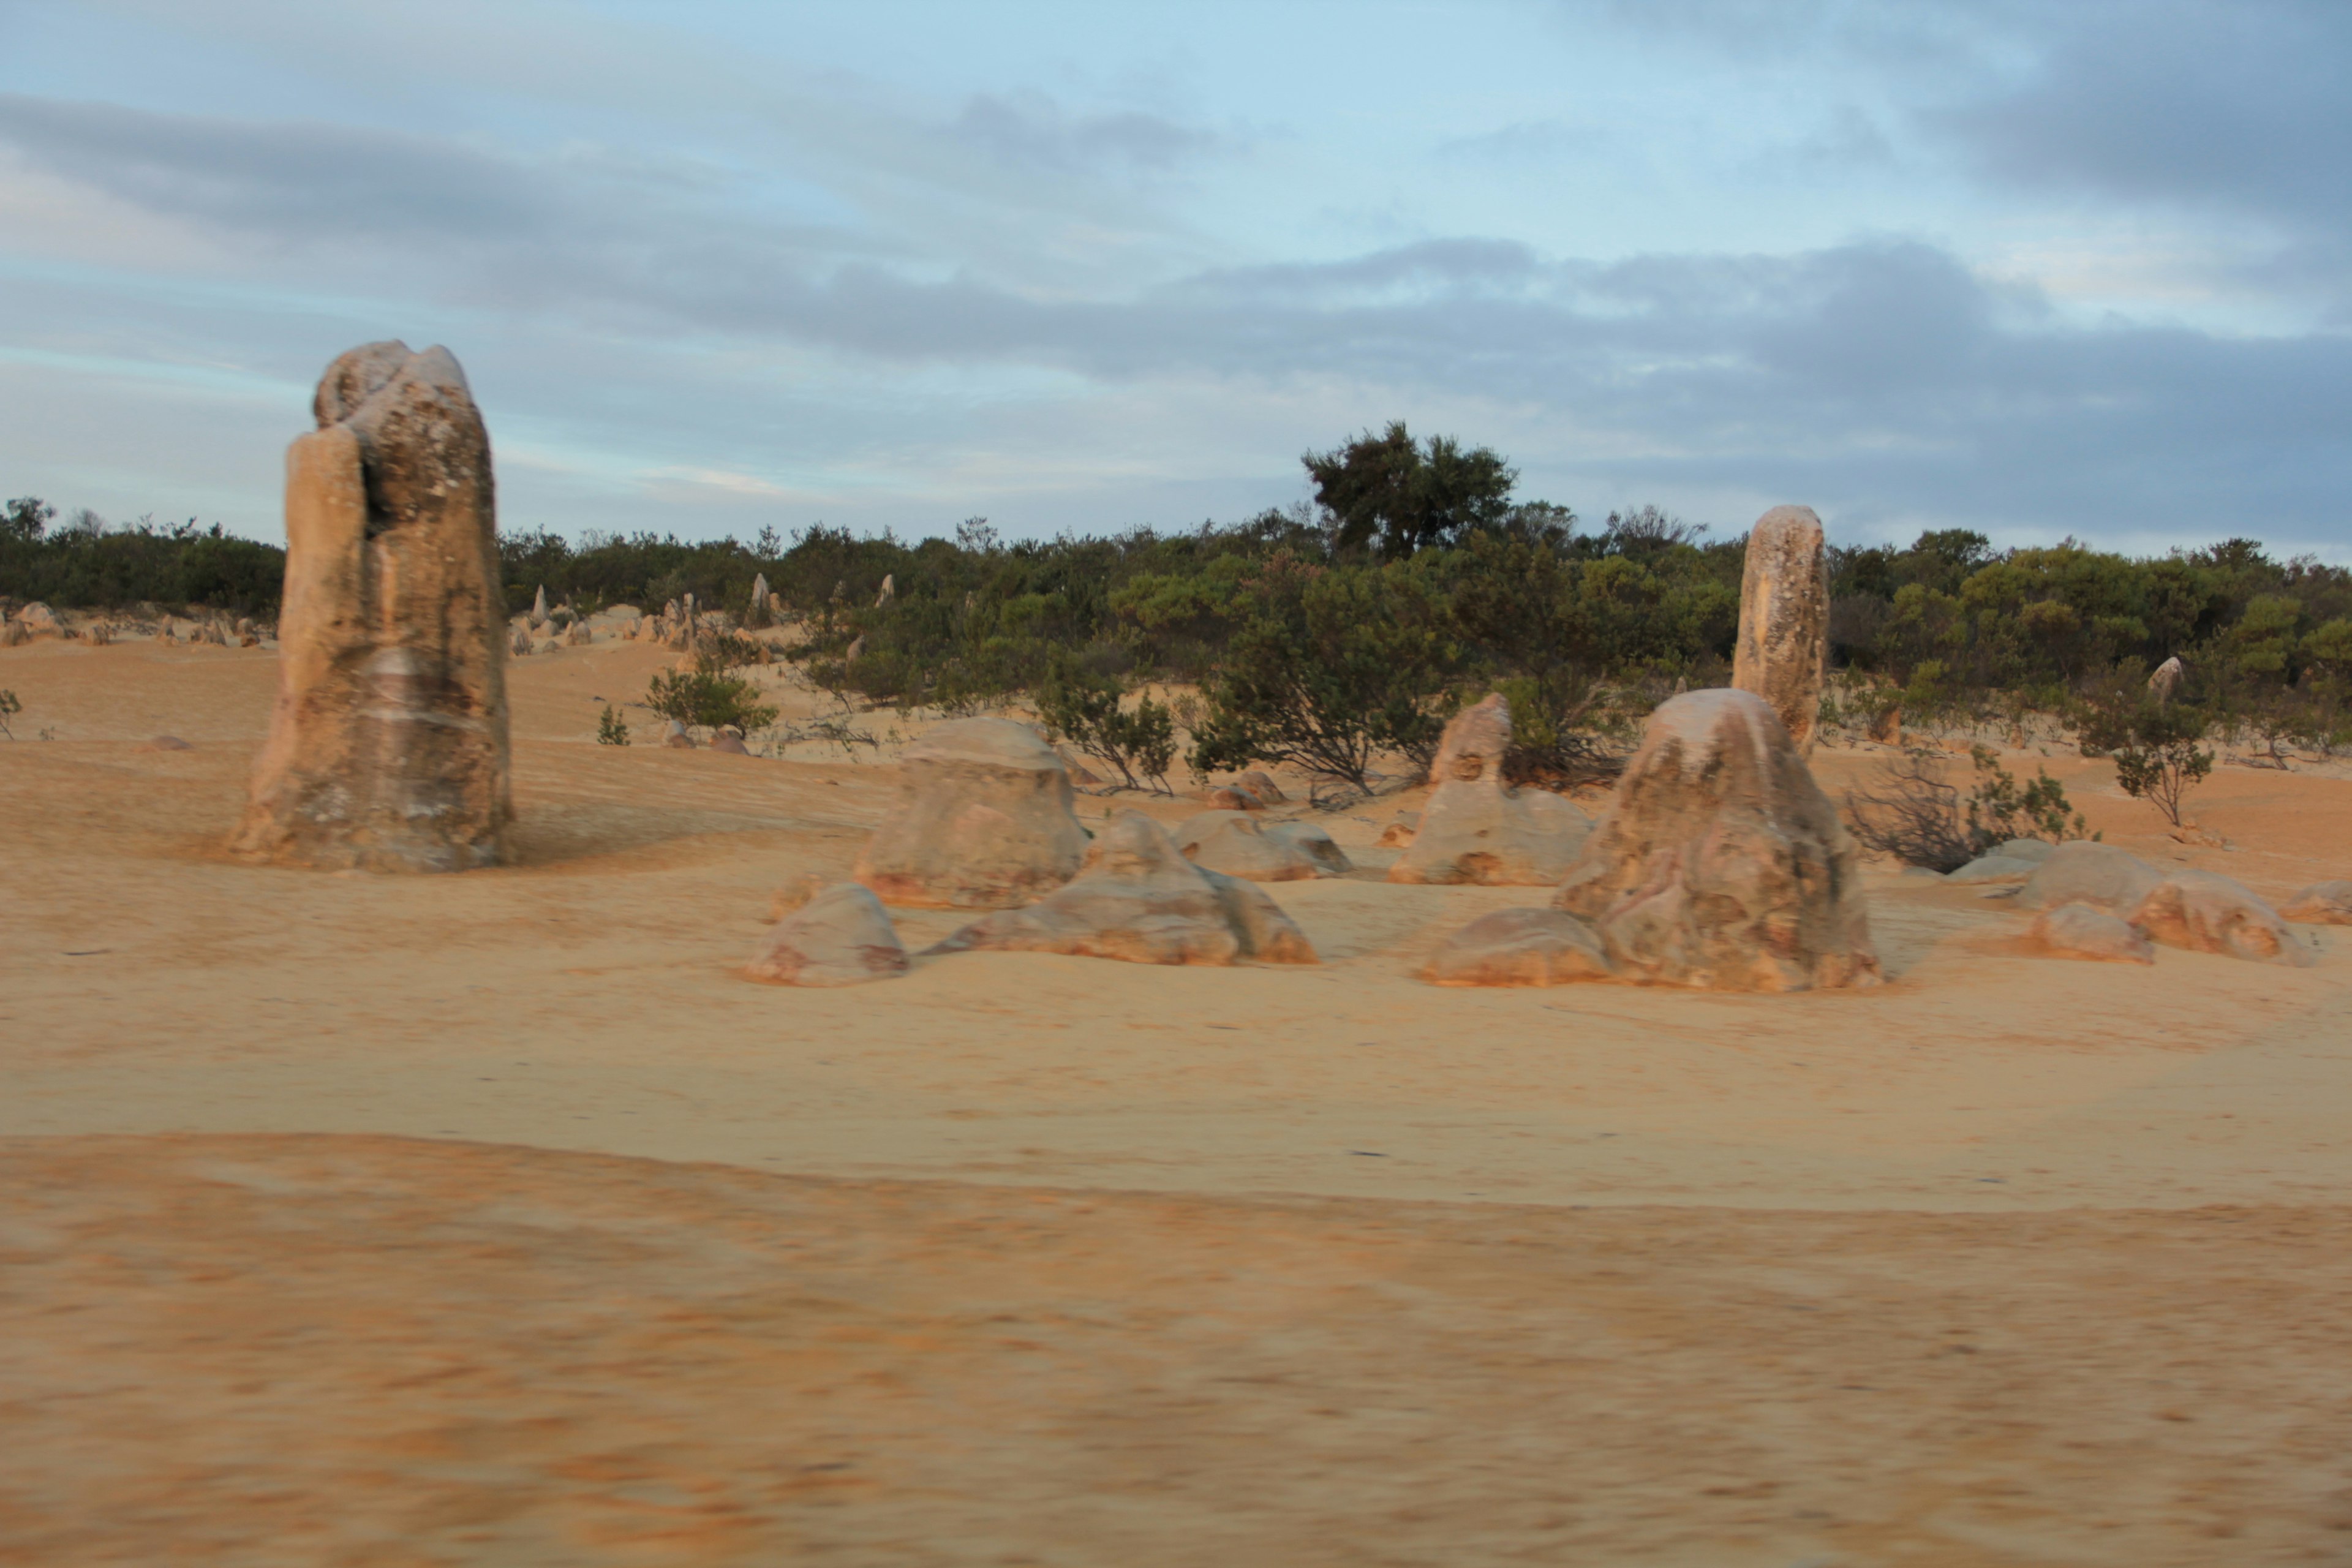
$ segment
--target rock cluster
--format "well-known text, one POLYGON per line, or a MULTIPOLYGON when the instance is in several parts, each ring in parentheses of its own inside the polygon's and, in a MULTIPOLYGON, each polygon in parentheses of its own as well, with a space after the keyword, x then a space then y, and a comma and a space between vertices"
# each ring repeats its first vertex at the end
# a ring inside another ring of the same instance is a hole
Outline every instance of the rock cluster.
POLYGON ((1151 819, 1130 810, 1115 818, 1090 847, 1079 876, 1029 907, 1000 910, 963 928, 927 952, 943 953, 986 950, 1042 952, 1160 964, 1307 963, 1318 962, 1310 942, 1272 900, 1250 883, 1189 862, 1151 819))
POLYGON ((1732 685, 1763 697, 1780 720, 1801 754, 1810 754, 1813 745, 1826 668, 1829 597, 1823 529, 1810 507, 1784 506, 1771 509, 1753 526, 1747 548, 1732 685))
POLYGON ((1626 979, 1712 988, 1775 991, 1872 984, 1881 978, 1863 899, 1859 850, 1771 707, 1759 695, 1741 689, 1709 689, 1675 696, 1654 711, 1619 784, 1609 813, 1592 832, 1555 900, 1559 908, 1591 923, 1614 973, 1626 979))
POLYGON ((887 903, 919 907, 1006 908, 1031 901, 1069 880, 1087 856, 1087 837, 1075 814, 1073 791, 1061 760, 1031 729, 1005 719, 974 718, 940 724, 902 752, 902 801, 876 829, 857 863, 855 877, 887 903))
POLYGON ((511 810, 504 636, 488 437, 457 361, 441 347, 415 353, 395 342, 356 348, 330 366, 314 399, 318 427, 289 449, 286 518, 289 551, 279 628, 279 681, 269 736, 259 755, 236 846, 247 855, 315 865, 422 871, 452 870, 496 863, 511 810))
POLYGON ((1493 694, 1454 716, 1446 728, 1429 779, 1434 787, 1420 816, 1416 830, 1389 874, 1390 881, 1423 884, 1556 885, 1566 873, 1592 826, 1584 814, 1563 798, 1539 790, 1513 790, 1504 784, 1500 769, 1512 735, 1508 703, 1500 694, 1493 694))

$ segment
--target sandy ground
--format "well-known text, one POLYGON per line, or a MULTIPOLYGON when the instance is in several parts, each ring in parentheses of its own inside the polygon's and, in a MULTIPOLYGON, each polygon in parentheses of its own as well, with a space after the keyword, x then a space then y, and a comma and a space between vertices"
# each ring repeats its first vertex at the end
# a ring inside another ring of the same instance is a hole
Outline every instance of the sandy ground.
MULTIPOLYGON (((1317 969, 1168 970, 1043 955, 958 954, 885 986, 794 992, 736 980, 780 886, 844 873, 893 792, 892 768, 591 744, 601 705, 639 693, 661 655, 627 643, 516 662, 518 865, 456 879, 385 879, 251 868, 221 857, 275 676, 267 650, 40 643, 0 652, 0 682, 26 701, 0 760, 11 845, 0 889, 0 1562, 2074 1563, 2352 1562, 2352 1314, 2346 1311, 2352 930, 2307 931, 2320 962, 2298 971, 2165 951, 2153 969, 2031 957, 1997 901, 1890 872, 1874 879, 1874 921, 1894 983, 1867 994, 1746 999, 1609 986, 1472 993, 1422 985, 1412 971, 1445 931, 1543 890, 1391 888, 1372 839, 1407 795, 1325 822, 1367 868, 1360 878, 1273 888, 1327 960, 1317 969)), ((2097 762, 2048 757, 2097 828, 2152 859, 2220 868, 2271 894, 2352 871, 2352 783, 2224 767, 2191 806, 2232 848, 2176 844, 2097 762)), ((1817 769, 1834 789, 1876 760, 1832 751, 1817 769)), ((909 943, 945 934, 955 916, 914 914, 909 943)))

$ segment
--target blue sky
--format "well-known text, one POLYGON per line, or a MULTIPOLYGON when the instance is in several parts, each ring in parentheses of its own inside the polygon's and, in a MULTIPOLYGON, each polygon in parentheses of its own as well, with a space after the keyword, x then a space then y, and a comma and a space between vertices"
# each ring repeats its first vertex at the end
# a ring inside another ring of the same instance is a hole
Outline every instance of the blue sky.
POLYGON ((740 532, 824 521, 920 537, 983 513, 1010 536, 1188 525, 1301 500, 1300 453, 1392 418, 1499 447, 1521 468, 1523 490, 1600 516, 1646 500, 1728 531, 1780 500, 1811 502, 1849 542, 1967 525, 2011 543, 2073 535, 2137 551, 2251 533, 2284 551, 2352 558, 2352 5, 1649 0, 1647 4, 947 5, 125 3, 0 0, 0 491, 277 536, 280 455, 336 353, 385 336, 457 352, 491 422, 505 527, 740 532))

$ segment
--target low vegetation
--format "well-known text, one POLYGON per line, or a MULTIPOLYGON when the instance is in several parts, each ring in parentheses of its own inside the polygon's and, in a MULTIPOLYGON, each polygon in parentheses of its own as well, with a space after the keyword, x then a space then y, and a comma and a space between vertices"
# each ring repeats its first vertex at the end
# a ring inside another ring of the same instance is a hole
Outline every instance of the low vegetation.
POLYGON ((2063 786, 2040 769, 2034 780, 2022 785, 2000 763, 1992 749, 1980 744, 1971 747, 1975 787, 1965 794, 1949 778, 1948 755, 1932 747, 1912 746, 1884 763, 1872 788, 1847 792, 1845 808, 1856 837, 1864 846, 1911 865, 1944 872, 1954 870, 2013 838, 2039 838, 2053 843, 2086 837, 2084 817, 2072 809, 2063 786))

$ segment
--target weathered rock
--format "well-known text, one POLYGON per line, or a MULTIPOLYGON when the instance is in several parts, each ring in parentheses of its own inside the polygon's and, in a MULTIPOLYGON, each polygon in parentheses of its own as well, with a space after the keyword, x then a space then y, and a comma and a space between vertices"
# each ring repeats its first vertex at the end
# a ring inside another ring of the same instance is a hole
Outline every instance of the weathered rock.
POLYGON ((1769 703, 1745 689, 1696 690, 1664 703, 1650 718, 1640 747, 1617 784, 1610 811, 1591 835, 1554 902, 1593 924, 1615 973, 1630 980, 1722 989, 1775 991, 1874 984, 1880 977, 1864 901, 1859 850, 1769 703))
POLYGON ((877 609, 889 604, 895 598, 895 575, 887 574, 881 584, 875 605, 877 609))
POLYGON ((2011 838, 1998 845, 1989 853, 2006 858, 2022 859, 2037 864, 2046 860, 2056 851, 2057 845, 2047 840, 2037 838, 2011 838))
POLYGON ((1231 812, 1255 812, 1266 809, 1266 804, 1253 792, 1240 785, 1226 785, 1210 789, 1202 798, 1212 811, 1231 812))
POLYGON ((1242 773, 1234 782, 1239 786, 1247 790, 1267 806, 1284 805, 1288 798, 1271 775, 1263 770, 1254 769, 1242 773))
POLYGON ((2168 658, 2152 673, 2147 684, 2147 689, 2158 697, 2160 703, 2168 701, 2177 692, 2185 677, 2185 668, 2181 661, 2176 655, 2168 658))
POLYGON ((43 602, 35 601, 27 604, 19 610, 14 619, 32 636, 63 636, 65 629, 64 625, 54 610, 43 602))
POLYGON ((112 629, 110 624, 103 621, 93 620, 83 627, 83 637, 94 646, 110 646, 114 640, 112 629))
POLYGON ((1200 814, 1181 825, 1171 837, 1181 854, 1199 865, 1223 874, 1255 881, 1283 881, 1346 875, 1353 866, 1325 829, 1309 823, 1266 823, 1246 812, 1217 810, 1200 814))
POLYGON ((1492 912, 1470 923, 1439 949, 1423 971, 1424 978, 1437 984, 1465 986, 1545 986, 1612 977, 1609 963, 1600 939, 1584 921, 1564 911, 1548 909, 1511 909, 1492 912))
POLYGON ((2315 963, 2315 954, 2291 933, 2278 913, 2240 882, 2215 873, 2183 869, 2173 872, 2150 891, 2128 919, 2158 944, 2297 967, 2315 963))
POLYGON ((167 618, 159 624, 154 635, 154 640, 160 644, 176 645, 177 640, 171 621, 167 618))
POLYGON ((775 926, 744 973, 752 980, 805 986, 846 985, 902 976, 910 967, 910 960, 886 910, 868 889, 853 883, 832 886, 813 897, 775 926))
POLYGON ((696 749, 696 742, 682 722, 672 719, 667 725, 664 735, 663 745, 670 749, 696 749))
POLYGON ((2031 926, 2028 937, 2053 956, 2089 960, 2153 963, 2155 951, 2143 931, 2127 921, 2081 903, 2068 903, 2042 912, 2031 926))
POLYGON ((1383 831, 1377 842, 1378 847, 1402 847, 1411 845, 1417 832, 1420 819, 1419 812, 1400 811, 1383 831))
POLYGON ((2049 909, 2070 903, 2081 903, 2110 913, 2129 916, 2162 879, 2161 873, 2119 847, 2096 842, 2076 840, 2058 847, 2029 876, 2015 897, 2019 909, 2049 909))
POLYGON ((586 621, 574 620, 566 629, 564 640, 568 646, 583 646, 593 643, 593 631, 586 621))
POLYGON ((1979 858, 1948 873, 1948 880, 1959 883, 2022 883, 2050 857, 2056 846, 2039 839, 2011 839, 2000 844, 1979 858))
POLYGON ((901 760, 904 798, 877 828, 859 858, 855 877, 888 903, 920 907, 1005 908, 1028 902, 1071 879, 1087 855, 1087 837, 1075 814, 1072 789, 1060 758, 1030 728, 1010 721, 978 717, 939 725, 905 749, 901 760))
POLYGON ((279 627, 279 685, 270 734, 259 755, 236 847, 249 855, 316 865, 426 871, 494 865, 511 814, 509 730, 491 457, 487 434, 457 363, 446 350, 380 342, 348 353, 328 369, 314 400, 319 429, 294 441, 288 457, 288 564, 279 627))
POLYGON ((712 739, 709 749, 715 752, 737 755, 747 755, 751 754, 742 736, 723 730, 712 739))
POLYGON ((1537 789, 1515 790, 1504 784, 1500 769, 1511 735, 1508 704, 1500 694, 1491 694, 1449 721, 1429 778, 1435 787, 1424 805, 1414 835, 1387 875, 1391 882, 1429 884, 1556 885, 1573 863, 1592 826, 1584 814, 1563 798, 1537 789))
POLYGON ((1272 900, 1249 882, 1193 865, 1150 818, 1132 811, 1120 813, 1093 843, 1078 877, 1028 908, 1001 910, 967 926, 929 951, 937 953, 985 950, 1045 952, 1150 963, 1225 965, 1244 961, 1303 963, 1318 962, 1309 942, 1272 900))
POLYGON ((22 619, 9 618, 0 625, 0 647, 18 647, 28 643, 32 637, 31 630, 22 619))
POLYGON ((528 631, 520 626, 512 629, 509 643, 510 656, 519 657, 529 656, 532 651, 533 646, 528 631))
POLYGON ((1768 511, 1752 529, 1747 549, 1732 685, 1762 696, 1775 711, 1801 754, 1809 754, 1814 743, 1826 666, 1829 598, 1823 530, 1811 508, 1783 505, 1768 511))
POLYGON ((756 573, 751 593, 751 603, 763 608, 770 607, 771 591, 763 572, 756 573))
POLYGON ((2280 914, 2288 921, 2314 924, 2352 924, 2352 880, 2331 880, 2314 884, 2303 889, 2280 910, 2280 914))
POLYGON ((551 616, 544 587, 542 584, 537 590, 533 605, 528 615, 528 624, 534 628, 545 626, 551 616))
POLYGON ((866 637, 862 634, 852 640, 845 653, 844 658, 845 663, 855 663, 862 657, 866 647, 866 637))

